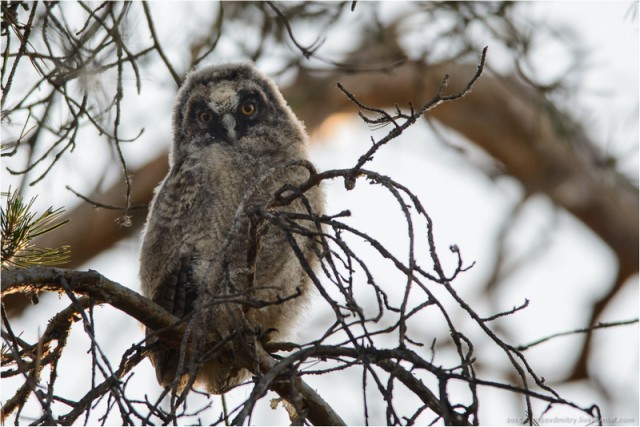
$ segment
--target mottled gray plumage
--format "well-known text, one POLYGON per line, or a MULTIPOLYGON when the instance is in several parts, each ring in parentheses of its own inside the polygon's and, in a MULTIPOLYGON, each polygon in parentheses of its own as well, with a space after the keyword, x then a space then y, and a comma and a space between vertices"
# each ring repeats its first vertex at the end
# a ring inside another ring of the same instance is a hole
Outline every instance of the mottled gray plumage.
MULTIPOLYGON (((171 148, 169 173, 158 187, 148 215, 140 258, 140 276, 143 294, 180 318, 187 317, 208 332, 214 331, 224 338, 240 326, 243 316, 253 328, 264 332, 276 330, 273 338, 284 338, 291 330, 309 292, 309 281, 283 232, 274 225, 260 227, 254 271, 249 261, 249 220, 244 209, 249 206, 265 206, 284 184, 302 184, 308 177, 308 171, 300 166, 285 167, 289 161, 306 159, 307 136, 301 123, 292 112, 274 84, 249 63, 209 67, 190 73, 178 94, 173 117, 173 143, 171 148), (225 300, 225 296, 236 296, 240 294, 245 298, 266 302, 265 307, 257 308, 225 300), (303 296, 276 304, 271 304, 296 293, 298 288, 303 296)), ((213 393, 221 393, 246 378, 247 372, 234 366, 230 352, 220 352, 198 369, 197 380, 213 393)), ((181 356, 181 351, 162 347, 151 358, 160 384, 169 385, 174 381, 181 356)), ((323 198, 320 188, 314 187, 305 194, 314 213, 323 213, 323 198)), ((298 236, 296 240, 312 266, 314 248, 312 240, 298 236)), ((288 212, 308 213, 303 203, 297 200, 291 204, 277 209, 288 212)), ((191 351, 182 349, 182 367, 187 365, 191 351)), ((308 220, 297 220, 300 226, 313 230, 314 224, 308 220)), ((155 341, 154 331, 147 331, 151 342, 155 341)), ((184 376, 174 384, 185 384, 184 376)))

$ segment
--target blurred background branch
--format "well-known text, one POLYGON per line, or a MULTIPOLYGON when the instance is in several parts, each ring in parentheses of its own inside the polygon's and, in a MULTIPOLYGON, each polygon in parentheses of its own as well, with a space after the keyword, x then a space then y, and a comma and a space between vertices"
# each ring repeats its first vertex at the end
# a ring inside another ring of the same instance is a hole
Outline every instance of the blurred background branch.
MULTIPOLYGON (((37 237, 33 244, 43 248, 70 247, 69 268, 79 268, 117 245, 120 241, 138 235, 147 211, 131 207, 149 204, 156 184, 166 175, 169 133, 157 131, 158 121, 169 122, 169 114, 150 93, 163 89, 170 100, 186 72, 197 65, 237 58, 249 59, 264 65, 279 80, 283 94, 313 136, 319 134, 332 119, 343 113, 354 114, 360 109, 335 87, 338 81, 364 104, 390 112, 407 111, 435 94, 444 75, 450 76, 445 94, 458 93, 476 72, 478 51, 489 44, 488 69, 466 98, 434 109, 424 116, 424 122, 439 133, 445 146, 496 184, 504 176, 516 182, 522 193, 517 207, 506 212, 493 248, 484 263, 494 263, 482 287, 488 301, 551 244, 544 235, 518 263, 509 263, 509 240, 526 207, 543 197, 555 211, 568 213, 599 239, 615 258, 617 270, 585 304, 585 329, 590 332, 627 283, 637 281, 639 252, 637 167, 625 167, 629 151, 611 151, 573 101, 582 90, 577 78, 588 65, 584 48, 569 32, 535 20, 521 20, 529 5, 510 2, 411 2, 390 13, 381 2, 222 2, 210 5, 192 4, 186 13, 174 2, 162 8, 153 3, 83 2, 35 3, 16 1, 2 3, 2 156, 3 176, 23 198, 38 193, 38 202, 50 206, 71 205, 64 214, 54 211, 65 226, 37 237), (551 41, 563 47, 566 67, 551 78, 541 77, 535 55, 551 41), (157 21, 167 14, 189 13, 190 21, 178 30, 157 21), (67 185, 94 203, 89 203, 64 189, 67 185), (477 150, 485 157, 480 167, 472 159, 477 150), (79 152, 99 153, 78 160, 79 152), (143 121, 141 110, 152 117, 143 121)), ((587 333, 563 381, 591 378, 592 334, 587 333)), ((2 299, 9 319, 28 315, 29 299, 11 296, 2 299)), ((637 4, 630 15, 637 23, 637 4)), ((8 261, 3 240, 3 264, 8 261)), ((637 139, 631 149, 637 158, 637 139)))

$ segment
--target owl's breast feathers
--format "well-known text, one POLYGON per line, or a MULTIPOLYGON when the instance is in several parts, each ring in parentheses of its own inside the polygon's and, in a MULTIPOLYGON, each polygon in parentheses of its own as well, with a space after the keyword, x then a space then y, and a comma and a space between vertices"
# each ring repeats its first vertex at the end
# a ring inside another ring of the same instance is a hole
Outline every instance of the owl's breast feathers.
MULTIPOLYGON (((217 145, 193 154, 175 163, 157 190, 147 222, 141 257, 141 275, 143 290, 147 295, 154 295, 160 286, 164 287, 164 277, 174 275, 178 260, 191 257, 196 264, 210 262, 223 243, 237 213, 241 212, 243 202, 249 205, 267 203, 276 190, 287 181, 287 176, 270 177, 256 187, 256 180, 261 174, 263 167, 252 166, 250 162, 239 153, 225 151, 224 147, 217 145), (242 164, 253 170, 253 174, 237 173, 242 164)), ((246 235, 247 221, 245 217, 239 219, 244 223, 235 239, 241 239, 246 235)))

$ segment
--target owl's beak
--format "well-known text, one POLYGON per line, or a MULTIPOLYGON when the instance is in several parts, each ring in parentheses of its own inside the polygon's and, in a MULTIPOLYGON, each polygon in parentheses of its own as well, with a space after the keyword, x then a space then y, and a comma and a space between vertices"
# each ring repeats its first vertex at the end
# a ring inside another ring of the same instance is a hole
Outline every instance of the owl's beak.
POLYGON ((236 128, 236 121, 234 117, 231 113, 227 113, 223 115, 221 122, 227 134, 229 142, 233 142, 236 140, 237 136, 235 128, 236 128))

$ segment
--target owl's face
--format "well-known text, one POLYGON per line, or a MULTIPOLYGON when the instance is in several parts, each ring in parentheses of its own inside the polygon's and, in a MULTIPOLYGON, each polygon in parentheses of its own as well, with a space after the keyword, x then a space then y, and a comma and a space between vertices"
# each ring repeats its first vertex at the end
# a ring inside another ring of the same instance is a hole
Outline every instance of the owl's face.
POLYGON ((233 64, 229 65, 208 67, 191 73, 180 90, 174 114, 174 139, 171 162, 188 153, 217 144, 240 150, 277 150, 274 144, 284 144, 297 140, 303 142, 305 134, 300 123, 291 111, 273 83, 250 64, 233 64))

